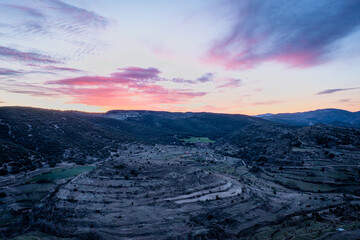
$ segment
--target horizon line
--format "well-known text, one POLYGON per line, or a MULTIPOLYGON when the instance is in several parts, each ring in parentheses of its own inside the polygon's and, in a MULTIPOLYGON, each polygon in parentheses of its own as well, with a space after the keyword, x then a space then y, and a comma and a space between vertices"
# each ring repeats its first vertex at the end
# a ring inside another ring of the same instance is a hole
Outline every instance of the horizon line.
POLYGON ((349 112, 354 113, 360 112, 360 108, 358 111, 352 111, 344 109, 334 108, 328 107, 330 108, 321 108, 299 112, 287 112, 271 113, 271 112, 252 115, 241 113, 225 113, 221 112, 201 111, 171 111, 159 110, 137 109, 113 109, 105 111, 98 112, 84 111, 72 109, 68 109, 68 110, 52 108, 47 108, 28 106, 15 105, 12 105, 8 106, 0 106, 0 108, 29 108, 47 110, 66 112, 78 112, 82 113, 99 114, 105 114, 111 111, 134 111, 132 112, 140 111, 157 112, 178 113, 206 113, 219 114, 234 115, 238 115, 255 116, 253 117, 269 114, 275 115, 278 114, 290 114, 303 113, 316 111, 321 110, 340 110, 349 112))

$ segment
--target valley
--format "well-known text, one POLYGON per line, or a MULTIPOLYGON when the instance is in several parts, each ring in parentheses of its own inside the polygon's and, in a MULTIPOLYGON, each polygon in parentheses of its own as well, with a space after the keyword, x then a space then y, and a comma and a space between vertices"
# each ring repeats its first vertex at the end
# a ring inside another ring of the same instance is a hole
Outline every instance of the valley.
POLYGON ((319 125, 308 127, 292 127, 242 115, 221 115, 201 113, 147 113, 120 115, 117 119, 91 114, 22 108, 18 109, 0 109, 0 117, 13 134, 3 127, 1 134, 2 158, 1 168, 9 172, 0 177, 0 236, 6 239, 323 239, 358 239, 360 224, 360 167, 360 133, 358 129, 319 125), (63 134, 80 125, 86 125, 87 130, 79 126, 77 132, 86 131, 88 145, 77 143, 73 135, 63 134), (54 150, 49 153, 35 146, 45 141, 54 150), (22 133, 29 130, 27 121, 32 122, 31 137, 22 133), (35 155, 37 164, 33 168, 33 161, 35 155), (48 133, 46 139, 42 139, 44 132, 48 133), (13 167, 19 168, 14 173, 13 167))

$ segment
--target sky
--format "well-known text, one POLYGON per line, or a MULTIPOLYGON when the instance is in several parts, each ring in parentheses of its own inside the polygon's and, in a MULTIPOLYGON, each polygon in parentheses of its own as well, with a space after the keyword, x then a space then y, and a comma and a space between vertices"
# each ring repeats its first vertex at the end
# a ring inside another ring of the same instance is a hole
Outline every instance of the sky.
POLYGON ((28 106, 55 109, 101 112, 113 109, 236 113, 252 115, 268 113, 297 112, 326 108, 337 108, 353 111, 360 111, 360 0, 185 0, 0 0, 0 106, 28 106))

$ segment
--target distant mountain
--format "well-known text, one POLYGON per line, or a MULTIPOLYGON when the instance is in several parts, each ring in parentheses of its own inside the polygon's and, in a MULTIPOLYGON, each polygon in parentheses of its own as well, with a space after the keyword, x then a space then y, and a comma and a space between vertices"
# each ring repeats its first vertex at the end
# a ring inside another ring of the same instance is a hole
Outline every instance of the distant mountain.
POLYGON ((264 114, 255 116, 257 117, 272 121, 286 124, 296 126, 309 126, 317 124, 325 124, 337 126, 347 127, 351 127, 360 128, 360 112, 352 112, 344 110, 336 109, 322 109, 318 110, 305 112, 293 113, 269 114, 264 114))

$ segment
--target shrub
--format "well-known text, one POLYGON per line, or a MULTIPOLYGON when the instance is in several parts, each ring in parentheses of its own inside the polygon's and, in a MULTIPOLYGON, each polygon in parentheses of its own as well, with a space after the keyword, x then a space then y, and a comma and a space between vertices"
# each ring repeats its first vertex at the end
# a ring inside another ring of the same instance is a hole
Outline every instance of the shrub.
POLYGON ((46 179, 40 179, 35 182, 41 184, 47 183, 51 183, 51 181, 50 180, 45 178, 46 179))
POLYGON ((130 172, 130 174, 136 177, 137 175, 138 177, 138 174, 136 170, 132 169, 130 172))

